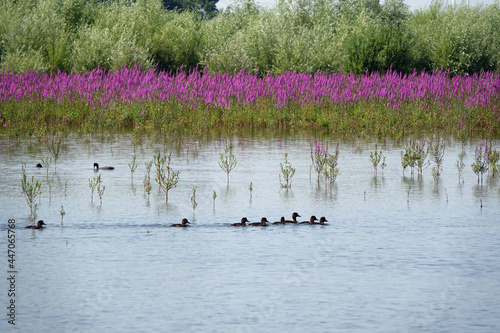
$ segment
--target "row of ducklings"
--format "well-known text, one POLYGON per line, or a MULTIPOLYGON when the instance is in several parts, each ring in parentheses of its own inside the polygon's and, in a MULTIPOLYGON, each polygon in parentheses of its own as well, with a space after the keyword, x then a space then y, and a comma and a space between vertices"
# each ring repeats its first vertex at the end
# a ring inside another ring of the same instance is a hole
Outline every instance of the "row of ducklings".
MULTIPOLYGON (((324 222, 328 222, 324 216, 320 218, 319 222, 315 222, 319 220, 313 215, 309 221, 298 222, 296 218, 301 216, 297 213, 295 211, 292 215, 292 220, 287 220, 283 217, 281 217, 280 221, 271 224, 299 224, 322 225, 328 225, 324 222)), ((243 217, 240 223, 231 224, 231 226, 267 226, 269 222, 266 217, 262 217, 261 222, 247 223, 250 221, 245 217, 243 217)), ((43 220, 39 220, 36 225, 28 226, 25 228, 34 229, 42 229, 45 224, 43 220)), ((185 217, 180 224, 173 224, 169 227, 188 227, 190 223, 185 217)))
MULTIPOLYGON (((324 222, 328 222, 326 218, 322 217, 318 220, 315 215, 311 216, 310 221, 298 222, 296 217, 302 217, 298 213, 294 212, 292 215, 292 220, 286 220, 285 217, 281 217, 280 221, 274 222, 272 224, 298 224, 321 225, 328 225, 324 222)), ((255 222, 251 223, 246 217, 243 217, 240 223, 231 224, 231 226, 243 227, 246 226, 268 226, 269 222, 266 217, 262 217, 261 222, 255 222)), ((188 227, 190 223, 185 217, 180 224, 173 224, 169 227, 188 227)))
MULTIPOLYGON (((309 221, 298 222, 296 218, 301 216, 296 212, 292 214, 292 220, 287 220, 282 216, 279 221, 271 223, 274 225, 285 224, 298 224, 321 225, 328 225, 324 222, 329 222, 324 216, 319 219, 319 223, 316 216, 311 216, 309 221)), ((240 223, 231 224, 231 226, 239 226, 237 227, 244 226, 268 226, 269 222, 266 217, 263 217, 260 222, 248 223, 249 222, 247 218, 243 216, 240 223)))

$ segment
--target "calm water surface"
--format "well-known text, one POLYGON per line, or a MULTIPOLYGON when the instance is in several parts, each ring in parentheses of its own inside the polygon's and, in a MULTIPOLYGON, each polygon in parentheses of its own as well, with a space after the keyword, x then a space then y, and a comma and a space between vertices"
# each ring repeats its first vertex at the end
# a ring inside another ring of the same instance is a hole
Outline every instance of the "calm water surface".
MULTIPOLYGON (((57 165, 57 172, 33 167, 49 153, 44 144, 11 141, 0 137, 0 186, 2 269, 0 284, 4 313, 8 304, 7 219, 16 219, 16 326, 8 325, 6 314, 1 315, 0 331, 41 332, 368 332, 498 332, 500 327, 500 182, 485 177, 483 186, 479 186, 470 166, 478 140, 465 145, 464 182, 459 182, 455 164, 463 145, 452 141, 447 142, 443 175, 437 188, 431 174, 431 166, 424 170, 423 178, 403 177, 400 162, 401 145, 391 141, 378 143, 386 158, 387 167, 375 179, 369 157, 376 141, 370 140, 341 141, 339 163, 340 173, 334 188, 328 189, 322 181, 318 187, 315 173, 310 174, 310 145, 315 139, 308 135, 258 135, 233 138, 238 166, 231 172, 229 188, 218 163, 223 144, 221 138, 200 139, 186 138, 165 146, 144 141, 137 149, 137 167, 132 185, 129 166, 134 154, 129 134, 95 137, 91 141, 73 133, 68 139, 57 165), (155 183, 149 201, 143 190, 144 162, 152 160, 155 149, 172 153, 172 167, 181 171, 178 187, 170 191, 168 205, 155 183), (22 161, 27 163, 27 173, 44 184, 36 218, 49 224, 45 230, 23 229, 32 222, 20 185, 22 161), (329 226, 295 225, 237 228, 227 226, 245 216, 253 222, 265 216, 272 222, 285 215, 288 219, 295 210, 306 220, 311 215, 328 217, 329 226), (105 190, 101 206, 96 192, 92 203, 88 181, 96 175, 92 169, 93 162, 115 166, 115 171, 100 171, 105 190), (280 189, 279 174, 284 152, 296 170, 292 190, 280 189), (192 222, 192 228, 167 228, 172 223, 179 223, 185 216, 192 222), (198 204, 194 213, 191 202, 194 187, 198 204), (60 217, 61 204, 66 212, 62 226, 60 217), (217 194, 214 205, 212 197, 214 190, 217 194)), ((327 138, 331 151, 337 140, 327 138)))

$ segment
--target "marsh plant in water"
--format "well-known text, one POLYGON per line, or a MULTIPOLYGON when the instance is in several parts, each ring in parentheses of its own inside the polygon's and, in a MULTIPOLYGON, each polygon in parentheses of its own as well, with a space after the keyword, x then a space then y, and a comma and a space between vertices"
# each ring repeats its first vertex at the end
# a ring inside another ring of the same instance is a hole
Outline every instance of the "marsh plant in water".
POLYGON ((42 184, 34 180, 34 176, 31 176, 31 181, 29 181, 26 172, 26 165, 24 162, 22 165, 22 177, 21 181, 22 191, 25 198, 30 209, 30 215, 34 214, 36 210, 37 204, 35 203, 37 198, 41 193, 42 184))
POLYGON ((100 199, 100 204, 102 207, 102 200, 104 192, 106 188, 106 186, 102 185, 101 176, 102 175, 99 175, 98 180, 97 189, 98 195, 100 199))
POLYGON ((489 170, 492 177, 496 177, 500 171, 500 166, 498 163, 500 159, 500 153, 492 148, 492 144, 490 143, 489 147, 487 146, 486 145, 487 151, 486 153, 489 166, 489 170))
POLYGON ((56 171, 57 161, 59 158, 61 151, 62 141, 63 143, 62 135, 54 134, 56 135, 52 135, 51 139, 48 143, 47 147, 54 161, 55 172, 56 171))
POLYGON ((145 162, 146 172, 143 182, 144 186, 144 190, 147 194, 148 200, 149 202, 150 191, 151 193, 152 188, 150 178, 150 173, 153 163, 153 161, 149 161, 151 162, 145 162))
POLYGON ((214 189, 212 197, 213 199, 213 209, 215 209, 215 200, 217 196, 217 194, 215 190, 214 189))
POLYGON ((132 163, 129 163, 128 165, 130 169, 131 173, 131 183, 133 186, 133 174, 135 171, 137 167, 136 160, 136 155, 134 154, 133 156, 132 163))
POLYGON ((250 195, 250 199, 252 199, 253 185, 253 184, 251 181, 248 188, 249 189, 250 195))
POLYGON ((438 138, 437 142, 431 144, 429 148, 430 158, 434 163, 435 165, 432 170, 432 174, 436 182, 438 182, 443 169, 442 165, 444 160, 445 142, 441 142, 438 138))
POLYGON ((406 167, 410 167, 412 177, 414 174, 414 170, 416 167, 420 178, 422 175, 423 168, 427 166, 429 163, 426 159, 428 153, 428 149, 426 149, 426 145, 425 140, 418 142, 414 140, 407 144, 404 153, 401 150, 401 162, 403 169, 403 177, 406 167))
POLYGON ((159 186, 165 193, 166 203, 168 203, 168 192, 172 189, 176 187, 179 180, 180 170, 173 170, 170 165, 171 165, 171 152, 167 157, 166 155, 162 157, 160 152, 154 156, 154 162, 156 169, 156 176, 155 180, 159 186))
POLYGON ((484 150, 481 146, 475 149, 474 163, 471 166, 473 171, 477 176, 478 174, 478 184, 482 185, 483 181, 483 177, 484 173, 488 171, 488 166, 489 164, 487 158, 487 147, 484 148, 484 150))
POLYGON ((97 175, 99 176, 94 177, 91 179, 89 179, 89 186, 91 190, 91 202, 93 202, 93 194, 99 183, 100 183, 101 175, 97 175))
POLYGON ((230 142, 229 144, 226 138, 224 145, 225 146, 224 150, 224 153, 220 153, 220 158, 219 165, 222 170, 226 173, 227 177, 227 185, 229 185, 229 174, 237 165, 237 161, 235 156, 232 151, 233 147, 233 146, 230 142))
POLYGON ((333 185, 337 178, 338 173, 339 173, 338 163, 339 149, 339 145, 337 142, 334 154, 327 154, 325 160, 324 172, 325 180, 331 185, 333 185))
POLYGON ((49 168, 53 162, 53 158, 50 156, 45 157, 47 158, 43 158, 41 159, 42 163, 42 166, 43 164, 46 168, 47 174, 47 179, 48 177, 48 172, 49 168))
POLYGON ((327 158, 328 154, 328 146, 319 141, 318 140, 315 146, 311 146, 311 150, 310 152, 311 156, 312 166, 315 170, 317 173, 317 181, 319 185, 320 175, 324 173, 323 172, 327 158))
POLYGON ((383 157, 384 161, 383 159, 382 169, 383 168, 385 167, 385 156, 384 158, 382 152, 383 151, 378 151, 378 149, 377 145, 375 145, 375 149, 370 155, 370 159, 372 163, 374 170, 374 176, 376 177, 377 175, 378 167, 383 157))
POLYGON ((286 152, 284 155, 284 162, 280 163, 281 172, 280 176, 280 184, 282 188, 287 188, 285 189, 291 188, 292 184, 292 180, 295 173, 295 168, 292 167, 290 163, 287 159, 288 155, 286 152), (281 183, 281 179, 282 177, 285 183, 281 183))
POLYGON ((462 178, 462 173, 465 167, 465 163, 463 161, 465 154, 463 151, 459 154, 459 159, 457 160, 455 165, 458 171, 458 178, 459 182, 461 181, 463 177, 462 178))

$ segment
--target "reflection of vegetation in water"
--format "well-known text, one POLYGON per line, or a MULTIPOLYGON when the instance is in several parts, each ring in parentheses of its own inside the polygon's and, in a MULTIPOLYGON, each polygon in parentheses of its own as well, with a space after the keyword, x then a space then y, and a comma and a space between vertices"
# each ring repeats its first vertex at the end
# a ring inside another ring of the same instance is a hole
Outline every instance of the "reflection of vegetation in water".
POLYGON ((465 162, 464 164, 463 159, 465 155, 463 151, 459 154, 459 159, 457 160, 455 165, 458 171, 458 178, 459 184, 463 178, 462 175, 462 173, 465 167, 465 162))

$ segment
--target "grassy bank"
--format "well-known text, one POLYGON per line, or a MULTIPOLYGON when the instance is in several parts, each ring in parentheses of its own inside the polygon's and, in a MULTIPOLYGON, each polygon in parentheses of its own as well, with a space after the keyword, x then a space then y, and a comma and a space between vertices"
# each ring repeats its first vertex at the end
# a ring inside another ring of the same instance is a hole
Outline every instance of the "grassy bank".
POLYGON ((468 76, 452 76, 444 72, 401 74, 390 71, 382 75, 377 73, 358 75, 340 73, 328 74, 320 72, 312 74, 290 72, 277 76, 260 77, 252 73, 241 72, 233 75, 201 73, 197 71, 187 74, 181 72, 176 75, 149 70, 143 71, 137 66, 109 72, 101 70, 80 74, 30 72, 23 74, 3 72, 0 78, 0 133, 16 136, 41 136, 48 133, 77 129, 83 133, 92 133, 125 129, 143 132, 174 133, 201 133, 213 129, 235 130, 245 127, 278 128, 282 127, 323 129, 328 132, 351 133, 367 132, 383 136, 390 135, 395 136, 426 131, 439 131, 465 136, 478 133, 492 138, 500 133, 500 75, 490 73, 468 76))

